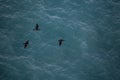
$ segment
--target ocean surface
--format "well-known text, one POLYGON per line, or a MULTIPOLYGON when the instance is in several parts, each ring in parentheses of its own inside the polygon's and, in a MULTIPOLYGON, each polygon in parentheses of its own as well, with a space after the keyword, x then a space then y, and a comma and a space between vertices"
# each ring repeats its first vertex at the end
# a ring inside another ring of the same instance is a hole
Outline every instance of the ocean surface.
POLYGON ((120 80, 120 0, 0 0, 0 80, 120 80), (41 30, 37 31, 32 31, 36 24, 39 24, 41 30), (58 40, 62 38, 65 40, 60 48, 58 44, 58 40), (29 45, 25 50, 23 43, 27 40, 29 40, 29 45))

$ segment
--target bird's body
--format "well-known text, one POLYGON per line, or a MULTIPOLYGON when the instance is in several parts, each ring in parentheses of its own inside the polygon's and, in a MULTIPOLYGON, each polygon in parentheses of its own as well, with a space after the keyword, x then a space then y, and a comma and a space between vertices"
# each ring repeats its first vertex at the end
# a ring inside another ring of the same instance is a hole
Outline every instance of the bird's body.
POLYGON ((24 48, 28 48, 27 47, 29 43, 29 40, 27 40, 24 44, 24 48))
POLYGON ((59 46, 61 46, 63 41, 65 40, 62 39, 57 40, 59 41, 59 46))
POLYGON ((38 23, 37 25, 36 23, 35 29, 32 29, 37 31, 40 30, 39 27, 38 23))

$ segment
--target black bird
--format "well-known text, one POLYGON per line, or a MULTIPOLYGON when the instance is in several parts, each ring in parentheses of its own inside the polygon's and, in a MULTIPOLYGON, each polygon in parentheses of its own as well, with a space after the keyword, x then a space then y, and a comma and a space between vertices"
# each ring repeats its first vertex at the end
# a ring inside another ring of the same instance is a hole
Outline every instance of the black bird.
POLYGON ((27 40, 24 44, 24 48, 26 48, 28 46, 29 42, 29 40, 27 40))
POLYGON ((32 29, 37 31, 40 30, 39 27, 38 23, 37 25, 36 23, 35 29, 32 29))
POLYGON ((61 46, 63 41, 66 41, 62 39, 57 40, 59 41, 59 46, 61 46))

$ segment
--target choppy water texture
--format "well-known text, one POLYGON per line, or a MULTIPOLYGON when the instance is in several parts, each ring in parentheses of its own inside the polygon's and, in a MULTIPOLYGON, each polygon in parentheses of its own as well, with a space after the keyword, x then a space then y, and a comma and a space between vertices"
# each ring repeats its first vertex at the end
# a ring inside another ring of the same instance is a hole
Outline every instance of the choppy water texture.
POLYGON ((120 80, 120 23, 120 0, 0 0, 0 80, 120 80), (33 29, 36 23, 40 24, 41 31, 34 32, 33 29), (25 40, 30 40, 30 44, 29 44, 28 48, 24 49, 23 44, 25 40), (65 41, 61 47, 58 46, 58 39, 63 38, 65 41))

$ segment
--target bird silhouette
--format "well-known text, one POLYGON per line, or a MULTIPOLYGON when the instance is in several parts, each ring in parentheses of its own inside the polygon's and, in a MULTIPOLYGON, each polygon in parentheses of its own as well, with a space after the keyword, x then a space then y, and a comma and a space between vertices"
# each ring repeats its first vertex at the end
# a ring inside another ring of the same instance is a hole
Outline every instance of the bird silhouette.
POLYGON ((37 31, 40 30, 39 27, 39 25, 37 23, 35 27, 36 28, 32 29, 37 31))
POLYGON ((29 43, 29 40, 27 40, 24 44, 24 48, 28 48, 27 47, 29 43))
POLYGON ((59 46, 61 46, 63 41, 66 41, 62 39, 57 40, 59 41, 59 46))

